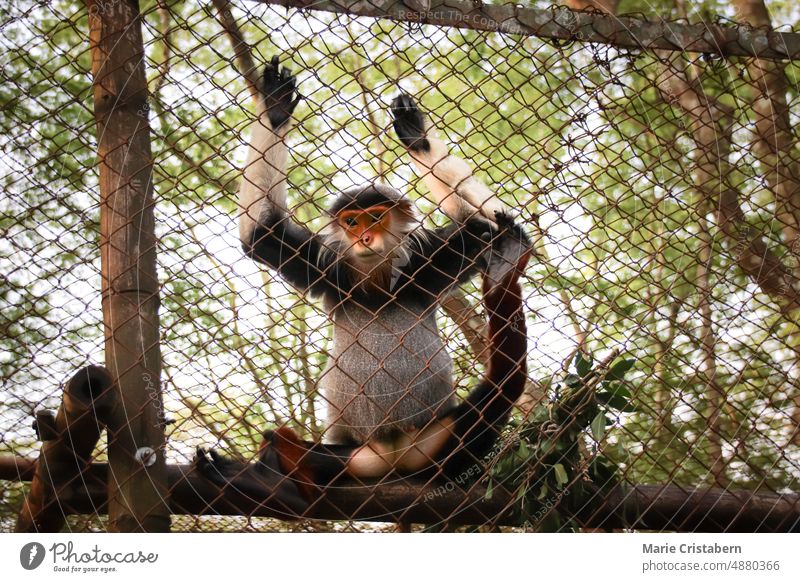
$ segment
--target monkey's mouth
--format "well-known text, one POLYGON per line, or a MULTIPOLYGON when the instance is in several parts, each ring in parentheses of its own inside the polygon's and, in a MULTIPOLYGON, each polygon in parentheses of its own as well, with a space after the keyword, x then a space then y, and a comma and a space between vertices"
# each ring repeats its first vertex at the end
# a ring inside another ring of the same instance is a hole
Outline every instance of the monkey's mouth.
POLYGON ((372 248, 362 244, 356 244, 352 251, 355 257, 360 261, 367 263, 377 263, 386 260, 386 256, 372 248))

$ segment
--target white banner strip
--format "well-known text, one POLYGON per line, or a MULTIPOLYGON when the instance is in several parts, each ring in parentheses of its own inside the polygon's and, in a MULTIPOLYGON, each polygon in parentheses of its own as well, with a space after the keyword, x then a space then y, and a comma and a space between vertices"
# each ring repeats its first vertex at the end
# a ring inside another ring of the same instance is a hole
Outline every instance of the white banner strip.
POLYGON ((322 580, 326 582, 372 580, 383 582, 441 579, 448 582, 463 580, 506 580, 577 579, 621 581, 634 580, 730 580, 799 581, 798 537, 787 534, 333 534, 46 534, 40 535, 4 534, 0 537, 0 570, 7 581, 96 579, 139 582, 150 579, 232 582, 236 580, 322 580))

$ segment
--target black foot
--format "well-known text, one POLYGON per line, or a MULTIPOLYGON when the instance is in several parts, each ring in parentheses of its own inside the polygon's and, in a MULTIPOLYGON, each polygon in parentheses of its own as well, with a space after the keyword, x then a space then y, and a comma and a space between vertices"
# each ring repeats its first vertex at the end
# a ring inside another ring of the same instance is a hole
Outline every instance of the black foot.
POLYGON ((279 66, 279 56, 273 56, 270 63, 265 66, 263 74, 263 84, 262 89, 272 129, 277 129, 287 123, 301 97, 296 90, 296 78, 288 68, 279 66))
POLYGON ((195 469, 207 479, 221 488, 231 490, 251 500, 289 516, 301 516, 310 503, 303 497, 292 479, 282 473, 274 453, 266 449, 257 462, 250 464, 224 457, 213 450, 207 451, 198 447, 195 462, 195 469))
POLYGON ((391 112, 394 119, 394 127, 398 137, 405 147, 413 151, 417 151, 426 152, 430 150, 430 145, 428 141, 425 137, 425 119, 424 115, 415 102, 412 97, 406 94, 402 94, 392 100, 391 105, 391 112))

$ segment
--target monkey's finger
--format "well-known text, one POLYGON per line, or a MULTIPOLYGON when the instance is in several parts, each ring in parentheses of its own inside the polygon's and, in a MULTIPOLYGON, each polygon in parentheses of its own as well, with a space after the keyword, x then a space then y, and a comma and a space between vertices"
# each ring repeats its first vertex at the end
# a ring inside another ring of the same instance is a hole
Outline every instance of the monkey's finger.
POLYGON ((408 108, 408 103, 410 98, 406 93, 401 93, 392 100, 391 104, 391 108, 393 115, 400 111, 408 108))
POLYGON ((282 93, 287 95, 292 93, 296 87, 296 79, 291 73, 287 74, 283 72, 275 79, 279 89, 282 93))
POLYGON ((296 91, 297 84, 297 80, 294 75, 290 75, 285 81, 284 84, 286 88, 287 94, 290 95, 296 91))
POLYGON ((206 455, 206 451, 201 447, 198 446, 196 449, 195 462, 199 464, 203 464, 208 462, 208 459, 206 455))
POLYGON ((267 64, 264 69, 263 74, 263 80, 266 87, 273 87, 278 79, 278 71, 277 56, 272 58, 272 62, 267 64))
POLYGON ((484 274, 484 288, 487 293, 504 288, 511 282, 516 279, 522 274, 530 256, 531 247, 527 238, 515 239, 505 235, 498 245, 493 248, 491 252, 488 267, 484 274))
POLYGON ((197 447, 194 462, 195 468, 204 476, 208 477, 217 471, 212 470, 213 464, 206 451, 206 450, 201 447, 197 447))
POLYGON ((417 109, 416 104, 414 100, 411 96, 407 94, 403 94, 400 101, 403 109, 409 110, 413 110, 417 109))
POLYGON ((395 110, 400 107, 400 103, 401 95, 400 95, 393 98, 390 103, 390 110, 394 115, 395 110))

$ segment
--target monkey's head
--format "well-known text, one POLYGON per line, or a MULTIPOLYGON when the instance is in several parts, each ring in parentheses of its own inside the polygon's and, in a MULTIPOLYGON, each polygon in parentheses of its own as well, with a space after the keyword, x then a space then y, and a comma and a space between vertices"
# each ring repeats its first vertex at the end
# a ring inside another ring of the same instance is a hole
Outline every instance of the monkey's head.
POLYGON ((419 223, 413 204, 397 190, 380 184, 368 184, 348 189, 341 193, 329 210, 331 221, 326 230, 329 237, 337 242, 340 251, 358 264, 367 267, 373 267, 395 257, 404 250, 406 235, 414 229, 419 223))

